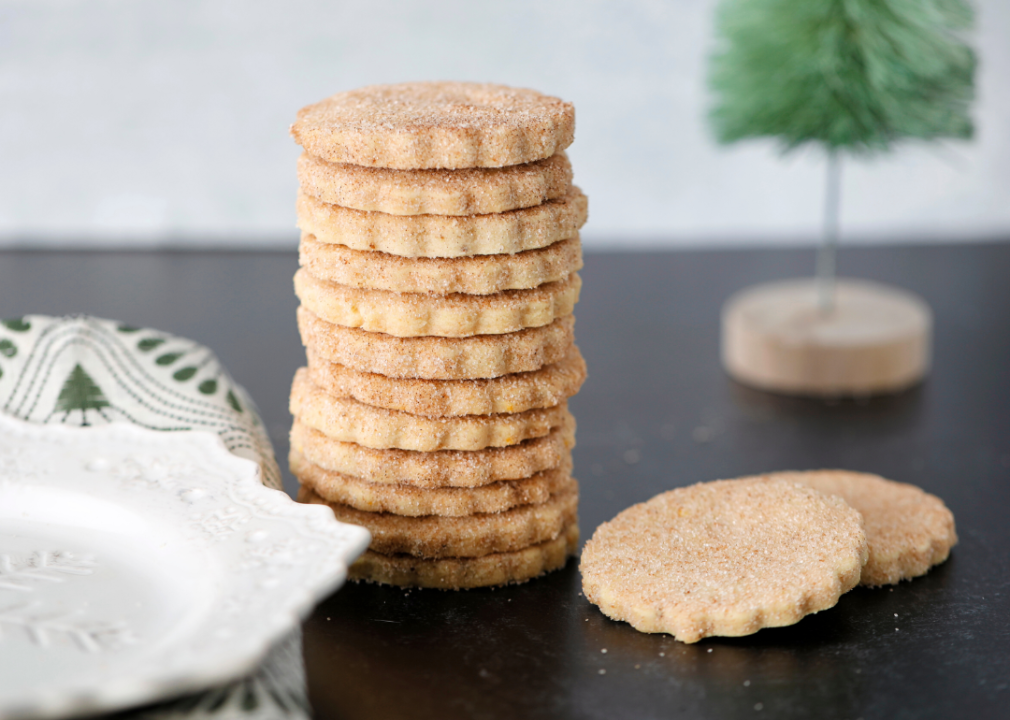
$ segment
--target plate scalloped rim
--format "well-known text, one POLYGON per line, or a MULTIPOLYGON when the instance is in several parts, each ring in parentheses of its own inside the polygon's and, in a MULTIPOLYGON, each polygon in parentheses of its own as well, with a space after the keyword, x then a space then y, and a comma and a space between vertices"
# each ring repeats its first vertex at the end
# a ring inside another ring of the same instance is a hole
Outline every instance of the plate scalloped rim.
MULTIPOLYGON (((89 687, 53 684, 43 693, 0 700, 0 718, 48 718, 115 710, 226 682, 251 671, 264 657, 272 644, 300 623, 316 602, 344 583, 348 565, 367 547, 371 537, 366 529, 338 522, 327 508, 296 503, 284 493, 262 486, 258 464, 231 454, 216 435, 201 431, 163 432, 121 423, 86 428, 30 424, 0 413, 0 496, 34 491, 82 493, 140 515, 150 513, 160 528, 170 528, 188 553, 208 553, 208 568, 228 570, 212 580, 217 595, 176 644, 164 643, 129 666, 128 677, 115 677, 89 687)), ((5 517, 14 520, 0 510, 0 530, 5 517)), ((4 639, 0 636, 0 658, 4 652, 4 639)), ((0 560, 12 561, 0 551, 0 560)))

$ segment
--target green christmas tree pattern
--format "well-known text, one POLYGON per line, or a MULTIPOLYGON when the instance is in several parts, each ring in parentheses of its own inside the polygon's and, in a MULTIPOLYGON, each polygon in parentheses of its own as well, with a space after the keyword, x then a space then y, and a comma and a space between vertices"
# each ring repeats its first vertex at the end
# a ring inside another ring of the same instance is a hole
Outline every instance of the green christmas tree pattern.
POLYGON ((61 411, 67 414, 79 409, 82 413, 82 425, 90 425, 87 421, 87 410, 94 410, 98 411, 111 405, 100 388, 80 364, 76 364, 74 368, 68 376, 62 387, 56 403, 56 411, 61 411))

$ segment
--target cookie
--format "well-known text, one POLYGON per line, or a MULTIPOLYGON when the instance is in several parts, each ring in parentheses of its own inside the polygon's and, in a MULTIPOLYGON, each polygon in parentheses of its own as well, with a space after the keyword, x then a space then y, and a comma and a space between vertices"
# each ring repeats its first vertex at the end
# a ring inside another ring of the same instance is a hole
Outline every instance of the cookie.
POLYGON ((538 205, 546 201, 564 196, 571 186, 572 170, 566 154, 561 152, 546 159, 531 163, 500 168, 477 168, 458 170, 404 170, 331 163, 304 153, 298 161, 298 177, 302 190, 325 203, 358 210, 406 216, 427 215, 476 215, 501 212, 538 205))
POLYGON ((555 243, 546 247, 513 254, 485 255, 457 258, 410 258, 373 251, 356 250, 342 245, 320 242, 311 234, 303 233, 299 249, 299 263, 315 278, 355 288, 385 290, 404 293, 430 292, 445 295, 455 293, 487 295, 507 290, 535 288, 543 284, 562 280, 583 267, 581 244, 578 235, 555 243))
POLYGON ((518 480, 497 482, 477 488, 420 488, 410 485, 378 483, 326 470, 312 463, 295 450, 290 456, 290 469, 301 485, 310 488, 326 501, 343 504, 366 512, 384 512, 411 517, 434 515, 458 517, 480 513, 499 513, 521 505, 544 503, 566 483, 571 474, 572 464, 569 456, 558 467, 518 480))
POLYGON ((839 470, 822 470, 818 471, 769 473, 768 479, 802 483, 823 493, 840 497, 862 515, 869 553, 859 584, 873 586, 893 584, 925 574, 932 566, 943 562, 948 558, 950 550, 957 542, 953 515, 940 498, 925 492, 914 485, 896 482, 871 474, 839 470))
POLYGON ((521 413, 432 418, 369 406, 352 399, 334 397, 312 383, 306 368, 301 368, 296 373, 291 392, 290 412, 302 422, 337 440, 379 449, 390 448, 420 451, 453 450, 475 450, 516 444, 530 438, 543 436, 562 423, 567 411, 566 402, 551 408, 529 410, 521 413))
POLYGON ((496 335, 549 324, 558 318, 571 314, 578 299, 582 281, 576 272, 563 280, 524 290, 510 290, 490 295, 403 293, 353 288, 318 279, 302 267, 295 275, 294 282, 296 294, 304 306, 316 315, 332 323, 400 337, 436 336, 443 337, 465 337, 475 335, 496 335))
POLYGON ((520 583, 564 566, 569 556, 574 555, 578 547, 579 533, 577 523, 572 523, 564 528, 557 538, 512 552, 490 554, 474 558, 423 559, 407 555, 386 555, 368 550, 350 567, 348 577, 352 580, 403 586, 455 590, 520 583))
POLYGON ((806 615, 834 606, 841 595, 856 585, 867 557, 867 543, 859 514, 842 500, 790 482, 755 482, 755 477, 703 483, 666 492, 632 507, 598 528, 582 551, 581 568, 585 596, 611 618, 626 621, 642 632, 666 632, 689 644, 709 636, 742 636, 760 629, 793 624, 806 615))
POLYGON ((522 164, 547 158, 570 145, 574 138, 574 109, 571 104, 535 91, 490 84, 455 82, 419 82, 390 85, 377 85, 340 93, 301 109, 289 132, 308 153, 330 162, 398 169, 497 167, 522 164))
POLYGON ((574 342, 574 318, 570 315, 559 319, 548 325, 502 335, 461 338, 422 337, 402 338, 335 325, 319 318, 303 306, 297 309, 298 324, 304 345, 320 357, 359 371, 378 373, 389 377, 443 380, 492 378, 511 373, 531 371, 561 360, 574 342))
POLYGON ((307 350, 309 376, 315 385, 338 397, 348 397, 371 406, 431 417, 517 413, 532 409, 556 406, 578 392, 586 376, 586 365, 576 345, 572 345, 567 355, 558 362, 534 371, 510 374, 491 379, 467 380, 432 380, 388 378, 374 373, 362 373, 321 358, 311 349, 307 350))
POLYGON ((575 522, 578 496, 578 483, 570 477, 560 490, 543 503, 519 506, 503 512, 454 517, 431 516, 407 517, 385 513, 364 512, 339 503, 327 502, 310 488, 303 486, 298 492, 298 502, 329 505, 338 520, 367 528, 372 534, 371 550, 388 555, 402 553, 424 558, 478 557, 494 553, 511 552, 556 538, 564 528, 575 522))
POLYGON ((321 242, 343 245, 358 250, 373 250, 406 257, 434 257, 451 258, 475 255, 510 254, 548 246, 560 240, 573 237, 586 222, 588 215, 588 200, 576 186, 561 197, 532 207, 500 213, 465 216, 432 215, 404 216, 354 210, 323 202, 302 191, 298 193, 296 204, 298 227, 321 242))
POLYGON ((501 481, 518 480, 561 465, 575 445, 575 422, 571 415, 566 413, 560 425, 543 437, 530 439, 514 445, 473 451, 453 451, 419 452, 394 449, 372 449, 352 443, 335 440, 295 419, 291 432, 291 448, 313 463, 325 469, 377 483, 403 484, 421 488, 455 487, 476 488, 501 481))

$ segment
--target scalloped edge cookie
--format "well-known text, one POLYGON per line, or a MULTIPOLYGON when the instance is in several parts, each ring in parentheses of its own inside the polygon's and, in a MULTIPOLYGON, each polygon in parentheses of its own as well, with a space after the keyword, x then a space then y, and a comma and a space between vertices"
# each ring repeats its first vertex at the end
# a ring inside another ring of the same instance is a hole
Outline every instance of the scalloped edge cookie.
POLYGON ((490 554, 475 558, 422 559, 407 555, 385 555, 367 549, 350 568, 348 578, 352 580, 399 586, 454 590, 522 583, 551 571, 564 567, 569 557, 577 552, 580 531, 576 522, 564 528, 555 539, 512 552, 490 554))
POLYGON ((457 517, 483 513, 499 513, 523 505, 544 503, 560 489, 571 474, 572 466, 570 455, 560 466, 518 480, 502 481, 475 488, 419 488, 415 486, 387 483, 377 483, 327 470, 312 463, 294 449, 289 456, 290 470, 302 485, 310 488, 326 501, 340 503, 365 512, 384 512, 410 517, 433 515, 457 517))
POLYGON ((563 151, 550 157, 530 163, 499 168, 478 168, 455 170, 404 170, 331 163, 305 153, 298 159, 298 178, 303 191, 325 203, 367 212, 378 212, 403 216, 436 215, 458 216, 497 213, 534 206, 566 195, 571 185, 573 168, 563 151))
POLYGON ((359 372, 321 358, 311 349, 307 349, 308 371, 312 382, 336 397, 347 397, 371 406, 429 417, 449 417, 523 412, 527 410, 556 406, 578 392, 586 377, 586 365, 576 345, 572 345, 562 360, 534 371, 510 374, 490 379, 468 380, 430 380, 389 378, 380 374, 359 372))
POLYGON ((453 82, 417 82, 370 86, 342 92, 299 110, 289 133, 308 153, 331 162, 399 169, 497 167, 522 164, 546 158, 569 146, 574 140, 574 107, 569 103, 530 89, 483 83, 453 82))
POLYGON ((296 272, 294 279, 295 293, 303 305, 316 315, 332 323, 400 337, 466 337, 476 335, 497 335, 549 324, 558 318, 572 313, 581 289, 581 279, 577 272, 562 280, 523 290, 510 290, 490 295, 406 293, 352 288, 316 278, 304 268, 296 272))
POLYGON ((500 377, 505 374, 535 370, 559 360, 567 353, 574 341, 574 316, 568 315, 545 326, 502 335, 459 338, 426 337, 402 338, 336 325, 320 318, 301 305, 297 310, 297 320, 303 344, 321 357, 358 371, 378 373, 390 377, 442 380, 456 380, 500 377))
POLYGON ((478 557, 494 553, 511 552, 556 538, 564 527, 576 522, 578 495, 578 482, 569 477, 560 490, 543 503, 519 506, 503 512, 453 517, 434 516, 407 517, 386 513, 364 512, 339 503, 327 502, 310 488, 302 485, 298 494, 298 502, 328 505, 339 521, 365 527, 372 535, 371 550, 388 555, 401 553, 424 558, 449 558, 478 557))
POLYGON ((570 413, 565 413, 561 424, 545 436, 527 440, 515 445, 472 451, 445 451, 422 452, 393 449, 375 449, 333 439, 295 418, 290 435, 291 448, 322 468, 374 482, 400 484, 423 488, 455 487, 475 488, 501 481, 518 480, 559 466, 566 461, 575 445, 575 421, 570 413))
POLYGON ((822 493, 840 497, 862 515, 869 553, 868 560, 861 573, 860 584, 867 586, 888 585, 923 575, 932 567, 945 561, 957 540, 953 515, 941 499, 912 484, 896 482, 873 474, 841 470, 818 470, 814 471, 786 471, 766 474, 766 479, 801 483, 822 493))
POLYGON ((489 295, 506 290, 526 289, 561 280, 583 267, 582 248, 578 234, 545 247, 513 254, 484 255, 456 258, 411 258, 374 251, 355 250, 342 245, 320 242, 311 234, 303 233, 299 247, 299 263, 316 278, 354 288, 384 290, 403 293, 420 293, 489 295))
POLYGON ((300 368, 295 375, 290 398, 290 412, 302 422, 335 439, 377 449, 394 448, 419 451, 458 450, 475 450, 512 445, 534 437, 542 437, 561 424, 567 411, 567 402, 550 408, 529 410, 523 413, 432 418, 373 407, 348 398, 335 397, 312 383, 306 368, 300 368))
POLYGON ((322 242, 343 245, 357 250, 382 252, 407 257, 455 258, 476 255, 510 254, 548 246, 560 240, 573 237, 588 219, 588 200, 578 187, 572 186, 565 196, 535 206, 501 213, 466 216, 433 215, 403 216, 355 210, 322 202, 299 190, 296 203, 297 227, 322 242))
POLYGON ((710 636, 743 636, 765 627, 789 626, 808 614, 834 607, 841 595, 857 585, 869 552, 860 514, 836 496, 826 496, 806 486, 780 480, 764 481, 757 476, 698 484, 665 492, 630 508, 598 527, 583 549, 580 568, 585 596, 611 618, 628 622, 639 631, 668 633, 688 644, 710 636))

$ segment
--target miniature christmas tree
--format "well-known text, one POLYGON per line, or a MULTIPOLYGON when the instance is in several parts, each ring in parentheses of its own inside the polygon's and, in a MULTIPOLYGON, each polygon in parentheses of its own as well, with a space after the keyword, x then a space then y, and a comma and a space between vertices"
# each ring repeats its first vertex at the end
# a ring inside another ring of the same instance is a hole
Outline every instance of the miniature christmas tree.
POLYGON ((723 362, 730 374, 745 383, 783 392, 822 395, 868 394, 898 390, 919 382, 928 370, 931 318, 928 305, 910 293, 871 283, 835 280, 834 261, 838 232, 841 152, 866 156, 892 149, 895 144, 908 139, 970 138, 974 130, 967 110, 972 97, 976 57, 961 37, 973 20, 966 0, 722 0, 717 20, 720 45, 711 61, 710 83, 717 100, 710 117, 717 139, 724 144, 757 137, 775 137, 786 151, 814 142, 824 148, 828 159, 823 241, 818 256, 816 280, 781 282, 747 289, 727 301, 723 314, 723 362))
POLYGON ((828 150, 828 188, 825 212, 825 241, 818 264, 824 298, 830 308, 830 286, 836 235, 841 151, 864 155, 887 150, 904 139, 970 138, 974 129, 967 109, 972 98, 975 55, 959 36, 972 22, 972 9, 962 0, 723 0, 716 21, 722 45, 711 61, 710 85, 718 100, 710 116, 717 137, 723 144, 756 137, 777 137, 787 151, 813 141, 828 150))

